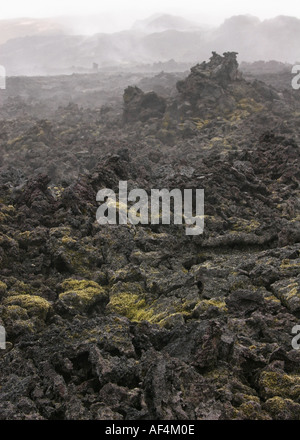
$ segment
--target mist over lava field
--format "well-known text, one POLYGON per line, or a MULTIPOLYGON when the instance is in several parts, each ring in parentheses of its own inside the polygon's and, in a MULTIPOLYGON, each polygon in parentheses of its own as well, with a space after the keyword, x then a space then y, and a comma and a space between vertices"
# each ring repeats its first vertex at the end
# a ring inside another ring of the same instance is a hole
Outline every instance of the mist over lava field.
POLYGON ((300 89, 292 88, 293 69, 299 59, 300 18, 284 16, 262 19, 243 14, 226 19, 221 25, 209 26, 171 14, 156 14, 121 31, 100 32, 95 21, 90 36, 85 31, 86 26, 68 19, 17 19, 0 21, 0 64, 6 68, 6 83, 0 94, 0 326, 6 331, 5 349, 0 349, 0 420, 300 420, 300 353, 292 331, 300 322, 300 236, 299 193, 300 89), (96 217, 98 191, 106 187, 118 194, 119 183, 127 181, 128 190, 143 189, 149 196, 152 189, 204 189, 204 233, 188 237, 185 224, 98 224, 96 217))

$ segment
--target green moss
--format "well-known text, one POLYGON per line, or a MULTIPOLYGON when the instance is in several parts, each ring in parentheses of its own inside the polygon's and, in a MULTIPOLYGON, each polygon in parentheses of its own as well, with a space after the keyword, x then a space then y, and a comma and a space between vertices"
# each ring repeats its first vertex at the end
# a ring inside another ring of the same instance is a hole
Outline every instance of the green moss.
POLYGON ((111 297, 110 302, 108 306, 110 310, 116 313, 126 317, 133 321, 151 320, 153 316, 153 311, 150 307, 147 311, 147 305, 145 299, 140 297, 139 295, 123 292, 118 293, 120 294, 116 294, 111 297))
POLYGON ((266 405, 266 407, 268 411, 276 414, 282 411, 286 408, 287 404, 287 401, 292 403, 293 401, 289 399, 284 399, 280 397, 276 396, 272 398, 267 400, 266 405))
POLYGON ((264 407, 265 411, 266 411, 272 415, 273 419, 286 420, 300 420, 300 405, 292 400, 290 399, 286 399, 276 396, 269 399, 265 402, 264 407))
POLYGON ((69 227, 58 227, 54 228, 51 228, 50 231, 50 237, 62 238, 71 235, 71 228, 69 227))
POLYGON ((10 146, 11 146, 22 141, 23 140, 23 136, 18 136, 20 137, 17 137, 13 139, 7 141, 7 145, 10 146))
POLYGON ((277 304, 280 304, 281 303, 280 300, 273 295, 267 295, 269 296, 265 296, 264 299, 265 301, 269 302, 273 302, 277 304))
POLYGON ((203 313, 205 312, 211 307, 215 307, 219 309, 219 310, 223 312, 227 312, 227 309, 225 301, 220 299, 214 298, 216 299, 202 300, 196 305, 197 310, 201 313, 202 311, 203 313))
POLYGON ((17 232, 14 236, 14 237, 21 246, 25 246, 28 247, 31 243, 32 245, 32 239, 33 235, 31 231, 25 231, 21 232, 17 232))
POLYGON ((300 394, 300 376, 296 375, 292 375, 282 374, 275 372, 268 372, 264 371, 261 375, 259 382, 263 393, 265 397, 278 397, 294 399, 299 398, 300 394))
POLYGON ((292 262, 288 259, 283 259, 285 260, 282 260, 280 267, 282 269, 293 268, 291 269, 296 268, 298 268, 296 269, 300 268, 300 263, 298 262, 292 262))
POLYGON ((234 124, 243 120, 244 119, 246 119, 250 114, 247 110, 237 109, 229 114, 228 117, 229 121, 233 124, 234 124))
POLYGON ((31 333, 42 330, 45 326, 45 321, 50 305, 47 301, 42 298, 28 295, 20 295, 7 298, 3 304, 2 316, 7 332, 8 338, 21 335, 23 336, 27 333, 31 333))
POLYGON ((229 370, 224 367, 221 367, 216 369, 210 370, 206 373, 203 376, 213 381, 214 382, 220 380, 218 379, 223 379, 226 383, 230 377, 230 373, 229 370))
POLYGON ((36 323, 29 319, 25 320, 18 320, 14 321, 13 326, 13 330, 8 330, 9 333, 13 333, 15 335, 19 335, 23 336, 26 334, 34 333, 35 332, 41 330, 41 326, 37 325, 36 323))
POLYGON ((93 281, 87 280, 81 280, 67 279, 62 283, 62 287, 65 291, 59 295, 59 299, 61 303, 69 309, 78 312, 85 312, 91 307, 97 303, 105 300, 108 296, 106 290, 97 283, 93 281))
POLYGON ((156 300, 149 304, 147 302, 145 296, 142 292, 138 293, 130 292, 124 292, 120 291, 110 295, 110 301, 108 305, 108 310, 118 314, 136 322, 147 321, 163 325, 166 319, 173 315, 178 314, 183 312, 176 311, 176 306, 170 304, 169 309, 164 307, 156 300))
POLYGON ((233 226, 233 231, 243 232, 250 233, 255 231, 260 225, 260 223, 256 220, 253 219, 250 221, 243 219, 239 219, 233 226))
POLYGON ((81 250, 74 249, 76 243, 73 239, 66 241, 63 244, 64 247, 62 251, 62 255, 64 255, 66 260, 70 266, 76 274, 81 275, 87 278, 91 276, 91 272, 95 259, 96 252, 100 251, 93 248, 93 251, 89 246, 85 247, 79 246, 81 250))
MULTIPOLYGON (((107 310, 125 317, 133 321, 139 322, 145 320, 162 326, 171 324, 169 322, 179 322, 181 316, 190 314, 197 302, 193 295, 189 296, 183 300, 175 294, 167 297, 163 295, 155 299, 152 298, 150 293, 145 291, 142 283, 136 282, 119 282, 111 287, 110 294, 110 301, 107 307, 107 310)), ((157 269, 152 268, 155 274, 157 269)), ((151 281, 149 285, 151 288, 151 281)))
POLYGON ((162 123, 162 128, 164 129, 168 129, 170 127, 171 123, 170 114, 167 112, 166 112, 163 118, 162 123))
POLYGON ((200 130, 206 127, 209 123, 210 122, 209 119, 193 118, 194 123, 195 122, 197 130, 200 130))
POLYGON ((91 272, 94 268, 95 262, 99 255, 102 256, 101 250, 91 245, 91 240, 85 237, 81 239, 75 236, 70 227, 61 227, 59 228, 54 228, 50 230, 50 240, 52 253, 60 256, 72 270, 75 273, 87 278, 91 278, 91 272))
POLYGON ((215 137, 211 139, 209 143, 205 148, 206 149, 210 149, 214 147, 218 147, 224 149, 231 149, 232 147, 226 138, 219 137, 215 137))
POLYGON ((32 286, 22 281, 18 280, 15 279, 13 284, 9 292, 9 296, 14 296, 25 295, 23 294, 29 295, 33 294, 33 291, 32 286))
POLYGON ((265 412, 262 408, 260 404, 260 399, 255 396, 251 396, 253 395, 248 396, 244 395, 243 397, 247 398, 247 400, 241 404, 238 408, 238 412, 237 417, 238 419, 247 420, 270 420, 270 418, 269 414, 265 412))
POLYGON ((7 286, 4 282, 0 281, 0 294, 5 294, 7 289, 7 286))
POLYGON ((243 397, 245 400, 244 404, 245 403, 250 402, 248 401, 253 402, 260 403, 260 401, 259 397, 252 395, 247 394, 243 394, 243 397))
POLYGON ((238 273, 232 273, 237 279, 233 282, 230 284, 230 288, 231 292, 233 292, 237 290, 244 289, 256 291, 257 289, 257 287, 252 285, 250 280, 248 278, 244 277, 238 277, 238 273))
POLYGON ((258 402, 249 401, 251 402, 244 403, 240 405, 239 409, 239 413, 242 413, 243 417, 243 419, 253 420, 257 420, 259 417, 261 407, 256 403, 258 402))
POLYGON ((75 244, 76 242, 76 240, 75 240, 69 236, 65 235, 67 236, 62 237, 62 240, 61 240, 63 244, 68 246, 71 245, 75 244))
POLYGON ((280 282, 276 284, 275 294, 278 298, 282 304, 293 311, 299 309, 300 296, 300 292, 299 285, 296 278, 291 278, 289 284, 285 284, 284 282, 280 282))
POLYGON ((288 300, 294 297, 299 295, 298 291, 299 293, 298 283, 294 283, 288 286, 289 292, 288 290, 287 300, 288 300))
POLYGON ((256 113, 262 111, 264 108, 265 107, 261 104, 257 102, 252 98, 242 98, 238 103, 238 109, 244 110, 250 113, 256 113))
POLYGON ((251 98, 244 98, 240 100, 239 100, 237 104, 237 108, 233 111, 228 113, 227 117, 230 122, 234 124, 239 122, 249 117, 251 114, 261 112, 264 108, 264 106, 253 99, 251 98))
POLYGON ((26 310, 30 318, 31 317, 37 317, 43 320, 45 320, 46 317, 51 305, 48 301, 38 296, 30 295, 16 295, 5 299, 4 302, 5 305, 13 305, 18 306, 26 310))
POLYGON ((31 237, 31 231, 26 231, 19 233, 18 237, 19 236, 20 238, 26 240, 24 239, 29 240, 31 237))
POLYGON ((300 214, 297 214, 296 217, 292 218, 291 221, 292 223, 299 222, 300 222, 300 214))
POLYGON ((62 282, 61 286, 64 291, 74 290, 81 291, 79 290, 84 290, 88 288, 93 288, 97 289, 100 288, 99 284, 93 281, 89 280, 88 280, 67 279, 62 282))
POLYGON ((60 186, 54 186, 52 189, 56 197, 56 198, 60 198, 62 195, 65 189, 64 187, 60 186))
POLYGON ((17 305, 10 305, 6 307, 5 307, 3 311, 3 318, 6 323, 9 320, 17 321, 18 320, 25 320, 29 319, 28 313, 27 313, 26 309, 23 308, 17 305))
POLYGON ((16 212, 16 211, 14 207, 15 206, 2 204, 2 205, 0 208, 0 223, 8 223, 10 220, 11 222, 11 218, 16 212))

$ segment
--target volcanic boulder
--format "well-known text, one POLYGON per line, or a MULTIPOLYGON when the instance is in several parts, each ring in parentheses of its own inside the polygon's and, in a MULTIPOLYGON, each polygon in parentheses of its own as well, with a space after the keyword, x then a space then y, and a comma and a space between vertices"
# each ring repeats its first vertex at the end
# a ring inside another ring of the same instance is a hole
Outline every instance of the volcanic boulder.
POLYGON ((137 87, 128 86, 124 92, 123 98, 124 104, 124 111, 123 116, 126 123, 140 120, 140 121, 144 122, 151 118, 161 118, 165 111, 166 107, 166 103, 165 99, 159 96, 154 92, 145 93, 137 87))

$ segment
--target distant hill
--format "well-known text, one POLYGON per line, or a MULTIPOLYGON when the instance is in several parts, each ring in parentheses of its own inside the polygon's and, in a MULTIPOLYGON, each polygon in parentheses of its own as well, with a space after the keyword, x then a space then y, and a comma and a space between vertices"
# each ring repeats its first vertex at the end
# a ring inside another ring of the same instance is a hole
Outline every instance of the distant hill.
POLYGON ((0 64, 5 66, 8 75, 29 75, 67 73, 91 69, 94 62, 101 68, 121 66, 131 67, 142 64, 165 63, 172 59, 179 63, 195 63, 207 59, 212 51, 222 53, 226 51, 235 51, 239 53, 239 61, 251 62, 259 60, 275 60, 283 62, 295 63, 299 58, 300 20, 293 17, 282 16, 262 21, 255 17, 247 15, 235 16, 228 19, 219 27, 212 29, 205 29, 198 25, 181 17, 169 15, 156 15, 135 23, 131 29, 113 33, 98 33, 91 36, 71 34, 63 25, 50 20, 30 20, 0 21, 0 64))
POLYGON ((216 47, 216 51, 236 50, 243 61, 270 60, 274 59, 284 62, 294 62, 299 58, 300 24, 300 20, 294 17, 283 16, 279 16, 272 19, 261 21, 258 18, 250 16, 235 16, 228 19, 217 29, 213 33, 209 42, 211 47, 216 47))
POLYGON ((133 29, 140 30, 148 33, 161 32, 168 30, 187 31, 196 30, 201 28, 199 24, 188 20, 184 18, 167 14, 160 15, 156 14, 144 20, 139 20, 134 23, 133 29))
POLYGON ((0 44, 4 43, 11 39, 29 36, 36 35, 51 35, 63 33, 64 31, 63 27, 59 24, 53 21, 46 19, 32 19, 25 18, 21 19, 5 20, 0 20, 0 44))

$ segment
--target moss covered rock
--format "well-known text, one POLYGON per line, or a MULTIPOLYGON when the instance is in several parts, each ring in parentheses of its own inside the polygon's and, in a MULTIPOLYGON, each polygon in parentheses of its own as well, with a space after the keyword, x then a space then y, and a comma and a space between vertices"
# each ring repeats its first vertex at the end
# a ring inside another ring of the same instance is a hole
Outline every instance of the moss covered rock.
POLYGON ((108 301, 108 294, 104 288, 94 281, 86 280, 81 280, 67 279, 62 284, 63 292, 59 296, 59 305, 65 310, 73 314, 83 314, 91 312, 94 310, 99 310, 99 306, 105 306, 108 301))
POLYGON ((281 397, 276 396, 276 397, 271 398, 266 401, 263 407, 274 419, 281 420, 300 420, 300 405, 292 400, 290 399, 285 399, 281 397))
POLYGON ((36 317, 42 320, 45 320, 51 305, 48 301, 38 296, 33 295, 29 295, 17 295, 9 297, 5 299, 4 304, 10 306, 18 306, 23 309, 25 309, 29 317, 36 317))
POLYGON ((270 398, 277 397, 291 399, 298 399, 300 396, 300 375, 291 375, 285 374, 278 372, 268 371, 264 371, 261 375, 259 380, 259 384, 262 396, 265 398, 270 398))
POLYGON ((281 280, 277 282, 272 285, 272 289, 276 297, 280 300, 283 305, 293 312, 300 312, 300 278, 299 276, 296 278, 290 278, 281 280))
POLYGON ((7 286, 4 282, 0 281, 0 297, 4 295, 5 294, 7 290, 7 286))
POLYGON ((38 296, 27 294, 22 295, 15 295, 8 297, 3 301, 2 316, 7 333, 8 340, 11 338, 15 338, 24 334, 37 332, 45 328, 46 323, 46 319, 52 305, 46 300, 38 296))

